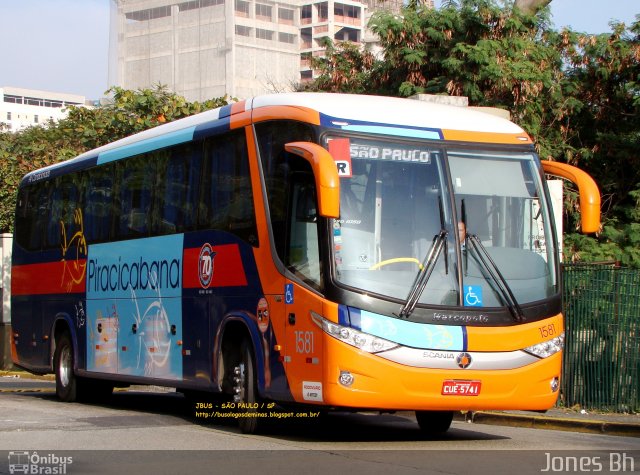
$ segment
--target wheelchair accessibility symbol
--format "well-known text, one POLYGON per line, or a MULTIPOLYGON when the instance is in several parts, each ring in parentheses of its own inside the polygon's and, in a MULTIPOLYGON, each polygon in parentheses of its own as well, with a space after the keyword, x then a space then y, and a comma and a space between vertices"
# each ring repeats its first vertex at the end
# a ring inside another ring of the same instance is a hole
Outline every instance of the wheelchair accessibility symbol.
POLYGON ((482 286, 465 286, 464 303, 465 306, 469 306, 473 307, 475 306, 479 307, 483 306, 482 291, 482 286))
POLYGON ((285 285, 285 303, 288 304, 292 304, 294 303, 293 284, 289 284, 291 283, 285 285))

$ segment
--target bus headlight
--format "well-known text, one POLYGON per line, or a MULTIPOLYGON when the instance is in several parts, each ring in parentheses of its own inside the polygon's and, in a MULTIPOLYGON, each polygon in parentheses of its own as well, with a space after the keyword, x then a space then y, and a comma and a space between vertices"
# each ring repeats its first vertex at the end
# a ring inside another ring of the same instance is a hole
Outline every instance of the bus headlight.
POLYGON ((564 342, 565 334, 563 333, 557 337, 547 341, 525 348, 524 347, 524 351, 541 358, 546 358, 562 350, 564 346, 564 342))
POLYGON ((330 322, 314 312, 311 312, 311 316, 314 322, 327 334, 345 343, 369 353, 376 353, 389 350, 401 345, 357 330, 330 322))

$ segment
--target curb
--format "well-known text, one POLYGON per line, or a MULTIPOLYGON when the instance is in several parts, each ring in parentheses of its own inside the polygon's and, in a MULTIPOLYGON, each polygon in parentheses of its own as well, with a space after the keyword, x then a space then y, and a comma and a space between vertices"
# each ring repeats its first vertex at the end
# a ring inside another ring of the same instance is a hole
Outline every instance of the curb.
POLYGON ((55 374, 48 374, 42 375, 29 373, 24 371, 16 370, 0 370, 0 378, 22 378, 36 380, 40 380, 55 381, 55 374))
POLYGON ((542 415, 529 415, 498 412, 478 412, 456 413, 454 420, 472 423, 541 429, 601 434, 632 437, 640 437, 640 425, 621 422, 611 422, 599 420, 586 420, 582 419, 550 417, 542 415))
POLYGON ((55 388, 19 388, 15 389, 0 389, 0 394, 7 393, 55 393, 55 388))

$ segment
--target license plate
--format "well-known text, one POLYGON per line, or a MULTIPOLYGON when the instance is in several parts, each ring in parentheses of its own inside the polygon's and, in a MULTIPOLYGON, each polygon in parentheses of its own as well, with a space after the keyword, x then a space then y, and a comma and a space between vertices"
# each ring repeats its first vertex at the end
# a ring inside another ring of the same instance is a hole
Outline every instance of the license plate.
POLYGON ((480 394, 481 386, 481 381, 473 380, 444 380, 441 394, 446 396, 450 395, 455 396, 477 396, 480 394))

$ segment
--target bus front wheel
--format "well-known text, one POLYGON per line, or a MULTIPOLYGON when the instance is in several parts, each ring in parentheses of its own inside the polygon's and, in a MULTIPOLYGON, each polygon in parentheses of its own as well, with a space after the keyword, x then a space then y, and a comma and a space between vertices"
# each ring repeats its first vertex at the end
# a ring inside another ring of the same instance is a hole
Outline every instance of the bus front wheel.
POLYGON ((243 417, 238 418, 240 428, 242 433, 251 434, 257 431, 257 405, 258 399, 257 393, 256 370, 253 355, 247 340, 241 346, 241 359, 239 365, 235 367, 234 371, 235 395, 238 410, 243 413, 243 417))
POLYGON ((73 348, 71 339, 68 333, 63 333, 56 342, 56 346, 54 354, 54 361, 56 381, 56 393, 59 399, 65 402, 74 402, 77 398, 77 380, 75 376, 73 368, 74 364, 73 348))
POLYGON ((416 411, 415 415, 419 426, 423 433, 430 435, 435 435, 444 433, 449 429, 452 422, 454 413, 451 411, 416 411))

